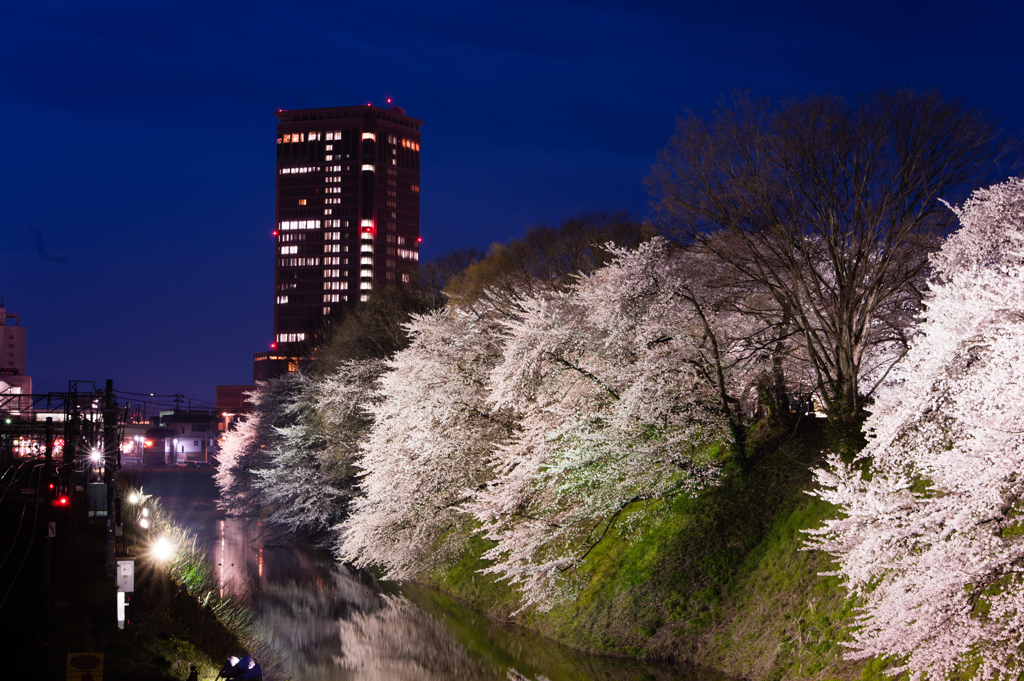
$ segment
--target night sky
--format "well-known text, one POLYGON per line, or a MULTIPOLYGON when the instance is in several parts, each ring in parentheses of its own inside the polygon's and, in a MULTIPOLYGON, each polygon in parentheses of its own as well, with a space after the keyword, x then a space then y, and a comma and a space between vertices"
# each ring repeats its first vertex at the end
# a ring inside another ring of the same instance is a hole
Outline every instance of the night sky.
POLYGON ((1020 51, 1024 3, 733 3, 573 2, 243 3, 57 2, 4 3, 0 29, 0 118, 0 289, 8 310, 19 314, 28 334, 28 369, 37 392, 66 390, 67 379, 112 380, 121 391, 187 395, 200 407, 213 400, 215 385, 251 383, 253 352, 268 349, 272 333, 275 110, 393 102, 422 121, 421 261, 454 247, 508 240, 539 222, 555 223, 582 210, 625 209, 648 212, 643 180, 684 108, 705 114, 734 89, 776 97, 830 93, 850 95, 883 87, 938 88, 946 95, 989 110, 1009 132, 1024 129, 1024 63, 1020 51))

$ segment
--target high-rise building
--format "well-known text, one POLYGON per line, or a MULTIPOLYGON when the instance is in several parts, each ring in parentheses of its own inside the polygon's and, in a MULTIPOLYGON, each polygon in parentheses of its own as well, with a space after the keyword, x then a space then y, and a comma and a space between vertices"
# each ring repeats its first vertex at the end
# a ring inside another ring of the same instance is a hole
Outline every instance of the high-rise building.
POLYGON ((305 340, 337 306, 366 300, 373 289, 409 280, 419 261, 420 121, 410 117, 399 106, 388 109, 368 105, 330 108, 278 111, 277 143, 274 341, 278 350, 285 350, 305 340))

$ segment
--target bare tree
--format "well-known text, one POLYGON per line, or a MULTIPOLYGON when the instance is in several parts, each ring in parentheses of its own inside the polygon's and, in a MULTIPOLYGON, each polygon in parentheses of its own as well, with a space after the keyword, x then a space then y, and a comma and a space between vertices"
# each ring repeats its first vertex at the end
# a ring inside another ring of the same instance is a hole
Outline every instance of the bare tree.
POLYGON ((829 95, 777 103, 738 96, 707 119, 692 115, 678 122, 677 130, 646 180, 655 207, 667 232, 724 260, 740 283, 763 287, 799 337, 833 425, 858 433, 866 401, 907 347, 907 323, 918 310, 928 254, 954 225, 955 217, 941 202, 955 202, 996 172, 1009 147, 1007 140, 985 114, 932 92, 899 91, 876 93, 849 101, 829 95))

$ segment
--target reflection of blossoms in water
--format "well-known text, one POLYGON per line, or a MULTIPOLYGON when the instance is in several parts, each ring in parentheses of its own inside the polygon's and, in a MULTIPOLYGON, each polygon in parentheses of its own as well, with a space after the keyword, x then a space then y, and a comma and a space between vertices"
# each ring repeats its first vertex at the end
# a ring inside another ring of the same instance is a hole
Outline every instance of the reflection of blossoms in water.
POLYGON ((261 525, 231 518, 209 520, 196 530, 211 547, 219 577, 225 578, 258 614, 263 647, 256 655, 267 677, 330 681, 440 681, 448 679, 482 681, 538 681, 578 679, 596 681, 725 681, 723 676, 671 665, 592 657, 568 649, 521 628, 490 620, 485 615, 462 608, 448 599, 436 599, 432 590, 405 583, 400 589, 407 599, 380 595, 380 586, 372 576, 334 562, 330 556, 297 548, 266 545, 261 525))
POLYGON ((296 678, 332 678, 331 670, 335 668, 334 661, 339 651, 337 623, 358 613, 373 611, 382 606, 381 596, 345 566, 333 566, 329 571, 325 570, 314 584, 301 584, 294 581, 283 584, 268 584, 261 593, 259 600, 259 612, 268 640, 279 652, 286 665, 296 678))
POLYGON ((339 621, 342 654, 337 661, 339 665, 356 672, 355 678, 361 681, 447 681, 493 679, 502 678, 497 671, 470 657, 445 624, 424 612, 403 597, 383 596, 385 606, 375 612, 357 614, 350 620, 339 621))
MULTIPOLYGON (((528 678, 514 669, 509 669, 507 673, 507 677, 508 681, 530 681, 528 678)), ((535 681, 551 681, 545 676, 539 675, 535 681)))

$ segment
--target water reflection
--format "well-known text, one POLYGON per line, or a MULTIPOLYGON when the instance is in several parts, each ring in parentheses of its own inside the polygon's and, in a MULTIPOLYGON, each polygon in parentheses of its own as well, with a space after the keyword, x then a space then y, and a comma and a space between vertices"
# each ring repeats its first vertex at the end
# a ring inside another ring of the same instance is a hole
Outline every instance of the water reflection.
POLYGON ((474 659, 457 640, 445 623, 429 615, 402 596, 383 596, 381 607, 373 612, 356 613, 351 619, 338 621, 342 654, 336 661, 339 666, 354 673, 352 678, 364 681, 384 681, 390 679, 405 681, 471 681, 477 679, 498 679, 503 678, 498 669, 483 659, 474 659))
POLYGON ((413 586, 384 584, 388 593, 370 576, 335 563, 327 555, 298 548, 269 545, 262 526, 248 521, 184 516, 184 520, 201 536, 215 565, 222 592, 245 600, 256 610, 272 644, 295 677, 306 681, 473 681, 477 680, 546 681, 625 681, 685 679, 696 681, 719 681, 726 678, 704 670, 593 657, 572 651, 517 627, 506 626, 463 608, 440 593, 413 586))

